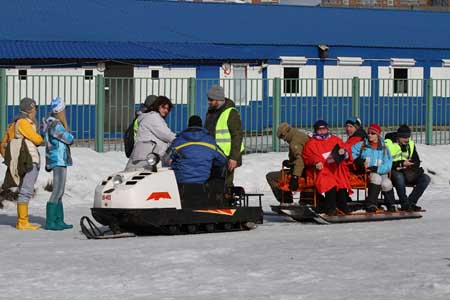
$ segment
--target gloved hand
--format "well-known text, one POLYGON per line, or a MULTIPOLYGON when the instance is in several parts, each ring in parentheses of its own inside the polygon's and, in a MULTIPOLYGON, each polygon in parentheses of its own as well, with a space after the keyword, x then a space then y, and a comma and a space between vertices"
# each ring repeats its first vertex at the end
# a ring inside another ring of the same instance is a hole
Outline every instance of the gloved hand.
POLYGON ((376 173, 377 172, 377 168, 379 167, 376 166, 372 166, 367 168, 370 172, 372 172, 376 173))
POLYGON ((282 163, 283 167, 287 168, 291 168, 293 165, 292 161, 291 163, 290 160, 284 160, 282 163))
POLYGON ((290 180, 289 187, 290 190, 292 191, 296 191, 298 188, 299 187, 298 182, 298 176, 292 176, 290 180))

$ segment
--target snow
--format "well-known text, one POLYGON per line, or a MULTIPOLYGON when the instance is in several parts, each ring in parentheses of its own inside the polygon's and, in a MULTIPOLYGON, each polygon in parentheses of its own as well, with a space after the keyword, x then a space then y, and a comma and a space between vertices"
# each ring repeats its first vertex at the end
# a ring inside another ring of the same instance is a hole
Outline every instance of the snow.
MULTIPOLYGON (((449 205, 450 145, 440 146, 417 145, 424 167, 433 181, 419 203, 427 210, 422 219, 333 225, 300 224, 279 216, 267 215, 263 224, 254 231, 176 236, 155 236, 99 241, 87 240, 79 231, 79 220, 82 215, 90 215, 89 208, 92 204, 95 185, 111 173, 124 168, 127 158, 120 152, 97 153, 85 148, 73 148, 74 166, 68 170, 68 181, 64 198, 66 221, 75 225, 75 229, 58 232, 40 230, 32 232, 19 231, 14 228, 16 217, 15 205, 11 203, 0 211, 0 299, 251 299, 446 299, 450 299, 450 213, 449 205)), ((263 192, 264 211, 270 212, 269 205, 276 203, 265 180, 265 173, 279 169, 282 160, 288 156, 285 152, 245 155, 243 167, 237 169, 235 183, 244 186, 248 192, 263 192)), ((37 194, 30 204, 31 220, 42 225, 45 221, 45 204, 50 194, 43 189, 52 175, 42 169, 36 186, 37 194)), ((2 164, 0 171, 2 177, 5 169, 2 164)))

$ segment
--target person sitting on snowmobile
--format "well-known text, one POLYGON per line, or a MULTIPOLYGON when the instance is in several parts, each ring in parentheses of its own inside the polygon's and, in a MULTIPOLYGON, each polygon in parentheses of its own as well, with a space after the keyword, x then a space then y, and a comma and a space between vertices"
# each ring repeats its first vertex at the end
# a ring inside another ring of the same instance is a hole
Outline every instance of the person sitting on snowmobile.
POLYGON ((388 176, 392 165, 392 158, 389 151, 385 145, 383 140, 381 137, 381 127, 377 124, 371 124, 368 129, 368 138, 352 146, 352 153, 355 164, 357 168, 369 173, 370 173, 370 182, 368 188, 368 195, 366 199, 366 212, 376 212, 378 205, 378 196, 381 190, 382 191, 388 211, 395 212, 396 208, 394 204, 394 195, 392 183, 388 176))
POLYGON ((314 133, 312 138, 306 143, 302 153, 303 158, 306 166, 307 180, 315 179, 315 187, 320 194, 325 193, 325 200, 318 202, 322 207, 324 212, 329 215, 337 215, 336 207, 343 213, 348 213, 347 201, 348 195, 352 192, 350 183, 348 179, 349 175, 349 171, 346 163, 342 162, 348 159, 349 155, 345 148, 343 141, 339 137, 332 135, 329 131, 327 122, 323 120, 319 120, 314 123, 314 133))
MULTIPOLYGON (((290 169, 291 179, 289 185, 289 189, 292 191, 296 191, 299 187, 299 178, 303 175, 304 165, 302 154, 303 148, 305 144, 309 139, 308 135, 304 132, 291 127, 288 123, 281 123, 277 131, 277 137, 285 141, 289 144, 289 159, 284 161, 283 162, 283 166, 290 169)), ((282 172, 280 171, 274 171, 266 174, 267 181, 272 190, 273 194, 280 203, 292 203, 293 199, 292 192, 286 192, 280 189, 279 182, 282 172)))
POLYGON ((174 171, 178 183, 190 183, 203 184, 210 178, 212 166, 224 166, 226 163, 226 156, 217 145, 214 138, 211 136, 206 128, 202 128, 202 119, 198 116, 190 116, 188 123, 188 128, 179 133, 172 143, 171 167, 174 171))
POLYGON ((175 138, 175 133, 172 132, 165 121, 165 119, 170 112, 173 105, 167 97, 163 96, 159 96, 152 105, 151 111, 147 113, 143 113, 138 116, 138 128, 134 147, 125 170, 134 170, 142 168, 147 165, 146 159, 149 153, 153 152, 159 155, 162 158, 163 166, 165 161, 165 154, 170 144, 175 138))
POLYGON ((195 205, 199 206, 206 205, 209 198, 221 201, 223 200, 214 196, 209 197, 206 193, 219 193, 224 190, 224 175, 221 181, 222 185, 216 189, 212 186, 216 181, 208 182, 212 176, 212 168, 218 168, 223 169, 227 162, 226 155, 224 154, 206 128, 202 128, 202 119, 198 116, 190 116, 188 123, 188 128, 179 133, 173 142, 171 147, 172 153, 170 157, 171 161, 171 166, 174 171, 179 188, 181 198, 184 204, 195 205), (209 183, 208 187, 204 184, 209 183))

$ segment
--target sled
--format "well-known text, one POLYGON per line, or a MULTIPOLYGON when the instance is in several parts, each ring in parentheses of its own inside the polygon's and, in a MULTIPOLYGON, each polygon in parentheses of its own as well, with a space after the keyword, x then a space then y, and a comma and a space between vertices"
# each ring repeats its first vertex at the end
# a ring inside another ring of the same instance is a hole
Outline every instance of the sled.
POLYGON ((328 215, 321 213, 317 213, 311 205, 298 205, 294 204, 292 205, 285 205, 271 206, 271 210, 279 214, 287 216, 299 222, 314 222, 320 224, 335 224, 342 223, 363 222, 386 221, 390 220, 413 219, 422 218, 421 212, 425 212, 424 210, 417 212, 401 211, 391 212, 379 210, 379 211, 373 213, 361 212, 353 212, 349 214, 328 215))

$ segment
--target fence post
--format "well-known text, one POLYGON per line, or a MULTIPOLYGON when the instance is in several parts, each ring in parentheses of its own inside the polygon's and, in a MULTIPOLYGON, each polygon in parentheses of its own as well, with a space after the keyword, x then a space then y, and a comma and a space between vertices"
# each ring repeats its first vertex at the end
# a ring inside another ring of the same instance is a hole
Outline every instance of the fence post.
POLYGON ((273 151, 278 152, 280 151, 280 142, 277 136, 277 131, 280 123, 281 115, 281 79, 279 78, 274 78, 273 83, 273 102, 272 135, 273 151))
POLYGON ((433 133, 433 83, 431 78, 430 77, 427 81, 426 86, 426 126, 425 124, 426 130, 426 143, 427 145, 431 145, 433 141, 433 137, 432 139, 433 133))
POLYGON ((188 100, 187 107, 188 117, 198 114, 196 112, 196 79, 191 77, 192 78, 188 78, 188 100))
POLYGON ((6 131, 7 125, 7 111, 8 107, 7 98, 7 85, 6 70, 4 69, 0 69, 0 137, 1 139, 4 135, 6 131))
POLYGON ((353 77, 352 82, 352 115, 355 117, 360 117, 360 81, 359 77, 353 77))
POLYGON ((105 106, 105 94, 104 85, 105 83, 103 75, 97 75, 96 82, 96 127, 95 144, 95 148, 97 152, 104 152, 104 128, 105 106))

